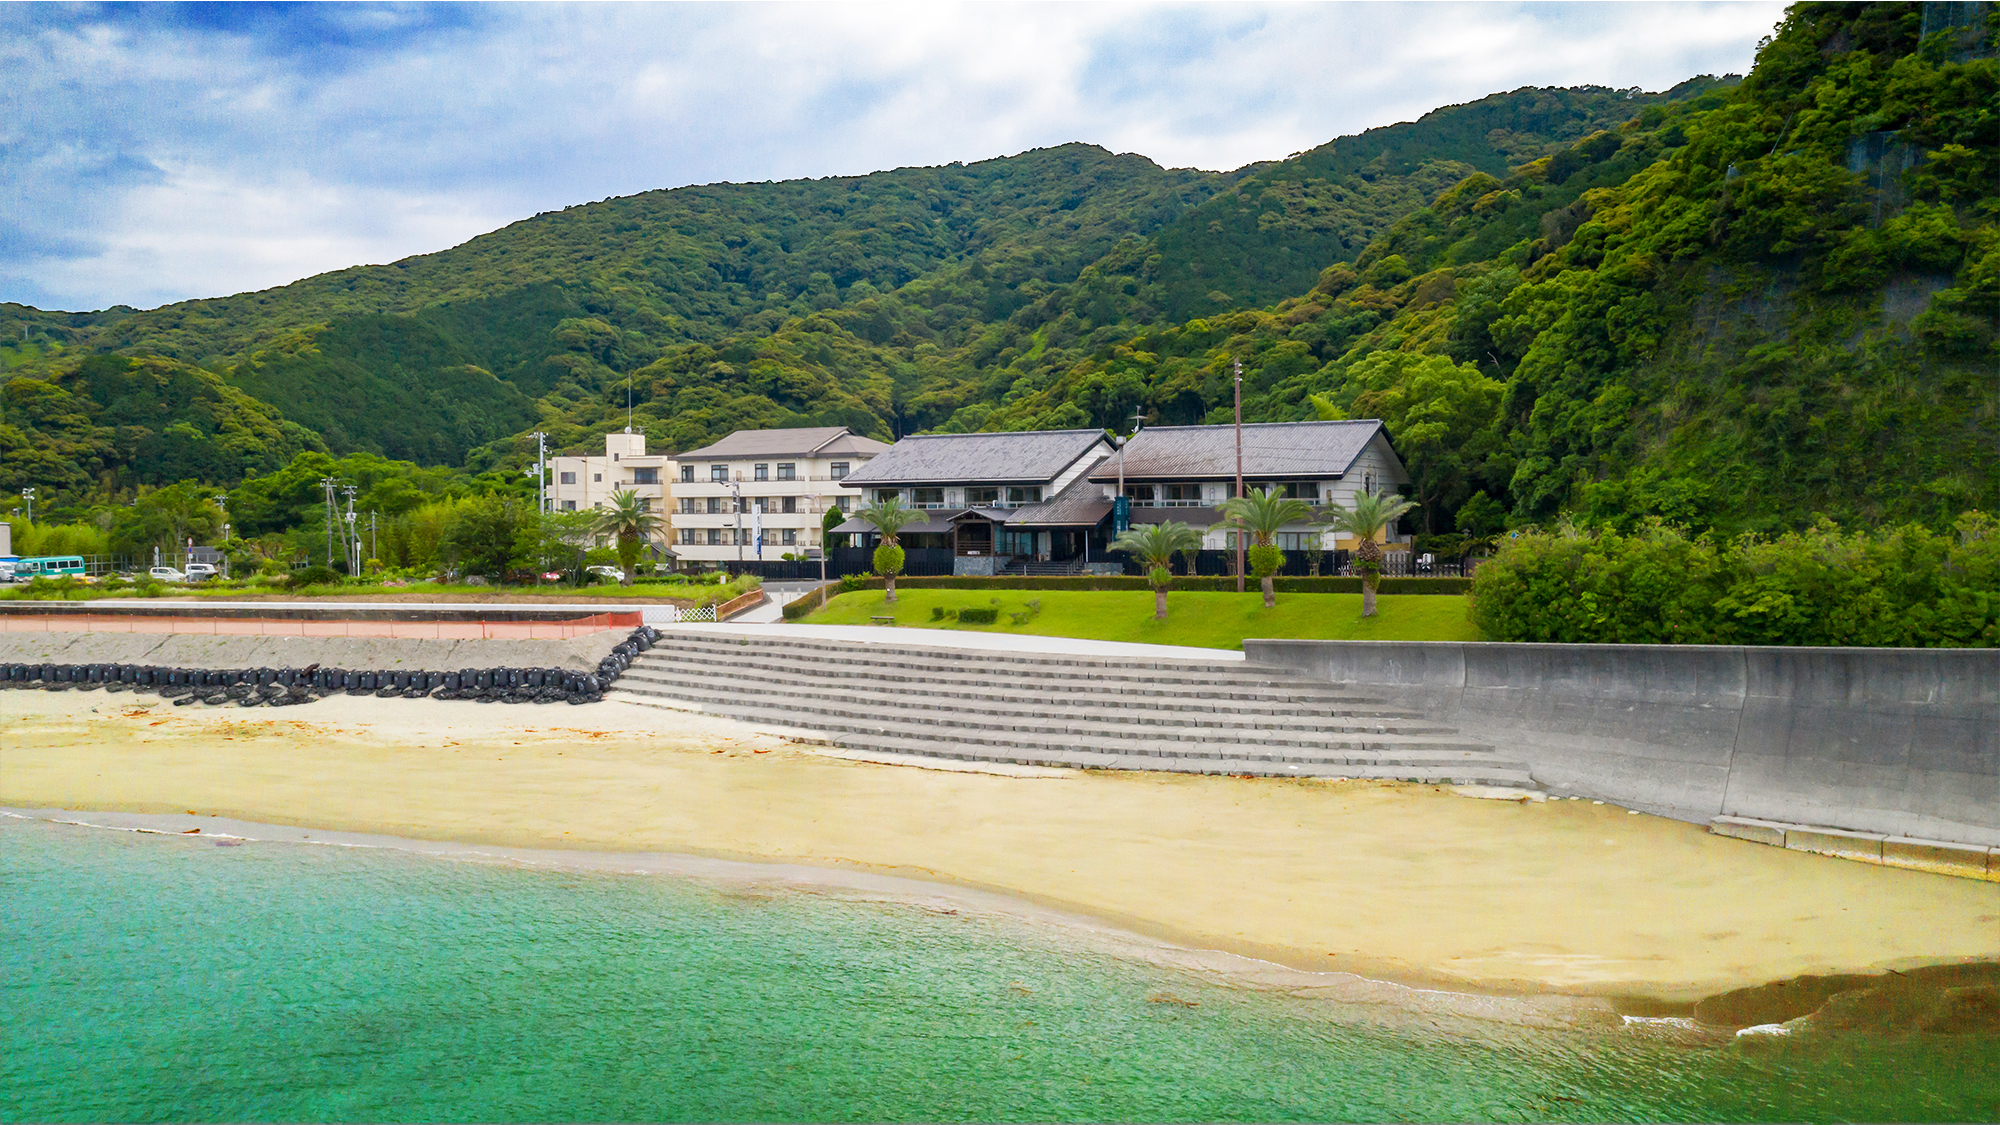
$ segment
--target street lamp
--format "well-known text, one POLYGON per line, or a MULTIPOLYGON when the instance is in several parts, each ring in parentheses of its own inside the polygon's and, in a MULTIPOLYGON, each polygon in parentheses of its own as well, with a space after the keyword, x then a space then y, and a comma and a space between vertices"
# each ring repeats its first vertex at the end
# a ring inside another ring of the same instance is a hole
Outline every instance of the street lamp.
POLYGON ((738 549, 738 559, 740 565, 743 561, 742 502, 740 490, 740 482, 732 480, 729 484, 732 496, 732 505, 735 524, 735 538, 738 549))
POLYGON ((20 492, 26 503, 27 522, 33 523, 33 504, 36 491, 35 487, 24 487, 20 492))

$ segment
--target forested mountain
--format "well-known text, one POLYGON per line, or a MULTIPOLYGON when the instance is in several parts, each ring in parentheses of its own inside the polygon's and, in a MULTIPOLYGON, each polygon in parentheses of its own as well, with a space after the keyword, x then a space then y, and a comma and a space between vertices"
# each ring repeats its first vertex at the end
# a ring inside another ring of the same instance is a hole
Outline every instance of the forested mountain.
POLYGON ((64 314, 0 305, 8 416, 0 419, 0 488, 48 484, 43 425, 90 452, 58 487, 73 501, 108 499, 159 476, 120 442, 165 434, 173 405, 153 423, 115 422, 91 393, 58 410, 38 387, 67 388, 81 356, 112 351, 236 395, 228 401, 269 424, 190 475, 227 485, 311 445, 478 471, 522 465, 529 428, 576 448, 632 413, 657 448, 689 448, 741 426, 839 423, 886 439, 917 430, 1117 425, 1137 408, 1160 423, 1222 418, 1231 360, 1244 361, 1246 418, 1279 420, 1342 412, 1383 417, 1410 462, 1433 529, 1575 516, 1620 523, 1655 513, 1699 527, 1780 528, 1814 518, 1943 520, 1967 506, 2000 507, 1995 322, 2000 313, 1994 10, 1968 5, 1799 4, 1741 82, 1697 78, 1663 94, 1597 89, 1513 91, 1228 174, 1172 169, 1079 143, 975 164, 847 178, 665 190, 539 215, 442 253, 324 275, 275 290, 151 309, 64 314))

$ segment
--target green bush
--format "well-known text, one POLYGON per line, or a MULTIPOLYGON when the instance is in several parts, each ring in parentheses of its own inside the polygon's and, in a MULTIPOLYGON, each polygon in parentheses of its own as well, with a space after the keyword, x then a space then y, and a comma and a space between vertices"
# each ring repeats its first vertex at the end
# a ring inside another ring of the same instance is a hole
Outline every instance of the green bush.
POLYGON ((868 575, 851 574, 843 577, 839 580, 841 592, 846 593, 856 592, 869 587, 870 581, 868 575))
POLYGON ((296 589, 308 586, 331 585, 340 585, 344 580, 341 574, 334 569, 323 565, 315 565, 292 571, 287 583, 290 588, 296 589))
POLYGON ((894 544, 883 544, 874 551, 872 560, 875 573, 879 575, 899 575, 906 561, 906 554, 903 548, 894 544))
POLYGON ((1521 534, 1477 572, 1471 605, 1472 620, 1493 640, 1616 643, 1690 643, 1809 646, 1988 647, 2000 645, 2000 521, 1976 512, 1961 515, 1951 536, 1914 525, 1848 533, 1826 522, 1772 539, 1749 534, 1724 541, 1655 523, 1629 535, 1610 530, 1587 534, 1521 534))
POLYGON ((983 607, 968 607, 957 610, 955 617, 963 624, 994 624, 997 620, 1000 609, 996 606, 987 606, 983 607))

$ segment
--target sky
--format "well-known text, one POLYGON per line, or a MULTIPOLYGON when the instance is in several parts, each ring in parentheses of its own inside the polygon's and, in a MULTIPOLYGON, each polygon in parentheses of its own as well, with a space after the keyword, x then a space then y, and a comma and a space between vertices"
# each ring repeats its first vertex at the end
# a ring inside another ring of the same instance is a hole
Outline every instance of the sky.
POLYGON ((1781 3, 1274 3, 1207 4, 143 4, 0 4, 0 300, 71 310, 155 305, 277 286, 324 271, 442 250, 522 218, 583 202, 696 183, 819 177, 995 157, 1077 140, 1144 155, 1163 165, 1230 169, 1523 85, 1665 89, 1695 74, 1744 73, 1782 14, 1781 3))

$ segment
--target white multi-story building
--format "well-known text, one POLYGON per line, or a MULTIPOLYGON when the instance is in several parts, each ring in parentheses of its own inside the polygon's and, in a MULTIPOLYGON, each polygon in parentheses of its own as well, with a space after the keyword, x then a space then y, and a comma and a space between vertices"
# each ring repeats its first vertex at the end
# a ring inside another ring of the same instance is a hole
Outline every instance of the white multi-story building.
POLYGON ((713 566, 734 561, 777 561, 787 554, 803 556, 822 547, 821 524, 829 507, 852 508, 857 493, 841 487, 842 479, 891 446, 838 427, 738 431, 708 446, 678 454, 671 486, 673 538, 671 546, 682 563, 713 566))
POLYGON ((549 459, 549 476, 543 488, 553 511, 587 510, 607 503, 615 491, 635 491, 651 510, 663 516, 669 509, 669 486, 675 463, 670 455, 647 455, 645 434, 629 430, 605 435, 605 456, 556 456, 549 459))

